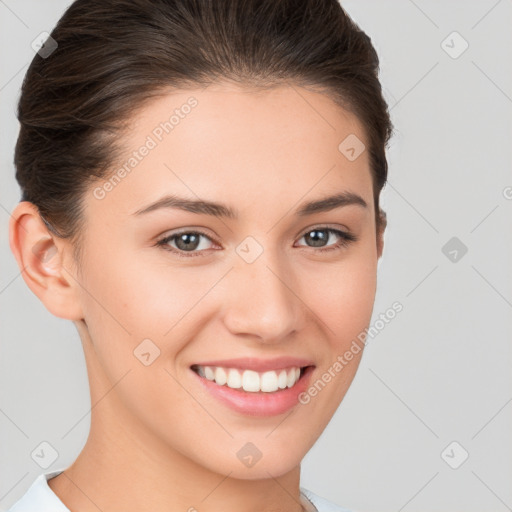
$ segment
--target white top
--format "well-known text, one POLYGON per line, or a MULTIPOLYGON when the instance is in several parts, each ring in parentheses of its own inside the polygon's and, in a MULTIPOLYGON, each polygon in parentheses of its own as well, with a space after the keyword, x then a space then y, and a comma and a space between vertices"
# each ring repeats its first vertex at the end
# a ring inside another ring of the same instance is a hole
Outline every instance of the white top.
MULTIPOLYGON (((40 474, 27 490, 6 512, 71 512, 57 496, 48 485, 47 481, 52 478, 63 472, 65 469, 60 469, 51 472, 40 474)), ((306 498, 306 504, 309 512, 327 512, 356 512, 336 505, 304 488, 300 487, 301 494, 306 498), (309 505, 313 504, 314 508, 309 505)))

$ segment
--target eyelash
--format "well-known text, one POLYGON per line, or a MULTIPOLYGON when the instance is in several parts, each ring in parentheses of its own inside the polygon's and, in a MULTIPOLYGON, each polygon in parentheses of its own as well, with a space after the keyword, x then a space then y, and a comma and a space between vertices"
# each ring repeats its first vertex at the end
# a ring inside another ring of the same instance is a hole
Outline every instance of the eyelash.
MULTIPOLYGON (((316 227, 304 233, 300 238, 314 231, 324 231, 338 235, 341 239, 336 245, 320 248, 316 248, 317 251, 322 253, 341 249, 347 247, 350 243, 355 242, 359 239, 356 236, 350 233, 335 229, 326 227, 316 227)), ((163 249, 173 253, 180 257, 187 258, 201 256, 202 251, 195 251, 188 253, 185 251, 169 247, 167 243, 184 234, 194 234, 203 236, 214 242, 208 235, 200 231, 191 230, 189 231, 183 231, 164 237, 155 244, 163 249)), ((304 248, 308 246, 300 246, 304 248)))

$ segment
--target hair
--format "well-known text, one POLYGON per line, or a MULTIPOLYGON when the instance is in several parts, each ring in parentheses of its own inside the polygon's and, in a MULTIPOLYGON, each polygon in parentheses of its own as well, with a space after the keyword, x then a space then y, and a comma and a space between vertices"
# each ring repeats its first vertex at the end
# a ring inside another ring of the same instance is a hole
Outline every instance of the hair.
POLYGON ((379 61, 371 40, 353 21, 336 0, 75 0, 64 13, 50 35, 59 45, 49 56, 35 54, 24 78, 18 108, 20 127, 14 158, 16 177, 22 192, 21 201, 33 202, 47 227, 54 235, 74 241, 76 259, 80 256, 80 234, 84 228, 83 199, 93 181, 109 177, 120 150, 123 130, 133 113, 153 97, 175 88, 199 87, 227 81, 263 89, 289 83, 312 88, 327 95, 337 104, 354 114, 364 127, 371 170, 377 229, 385 226, 386 216, 379 206, 379 194, 386 182, 388 169, 385 151, 393 129, 378 77, 379 61))

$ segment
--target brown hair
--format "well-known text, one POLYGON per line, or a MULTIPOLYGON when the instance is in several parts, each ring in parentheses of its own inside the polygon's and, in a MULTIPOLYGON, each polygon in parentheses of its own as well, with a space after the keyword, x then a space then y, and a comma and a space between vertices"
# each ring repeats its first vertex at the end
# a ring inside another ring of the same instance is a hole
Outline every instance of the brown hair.
POLYGON ((370 39, 351 19, 336 0, 76 0, 66 11, 50 35, 59 45, 50 55, 36 54, 25 76, 18 107, 18 116, 21 126, 15 150, 16 178, 21 188, 22 199, 36 205, 43 220, 54 235, 74 240, 77 258, 83 220, 81 201, 93 180, 107 178, 117 156, 120 131, 131 114, 147 100, 166 89, 205 86, 216 81, 227 80, 263 88, 290 82, 319 90, 358 117, 366 131, 372 177, 377 228, 385 226, 385 213, 379 208, 379 195, 387 179, 386 147, 393 129, 378 77, 379 60, 370 39))

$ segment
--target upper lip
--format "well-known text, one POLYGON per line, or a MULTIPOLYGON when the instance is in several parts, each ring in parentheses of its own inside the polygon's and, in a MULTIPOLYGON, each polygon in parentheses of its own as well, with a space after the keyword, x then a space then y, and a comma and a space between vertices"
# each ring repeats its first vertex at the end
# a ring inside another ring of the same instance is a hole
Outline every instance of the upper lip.
POLYGON ((272 370, 278 370, 291 367, 300 367, 311 366, 315 365, 312 361, 305 359, 284 356, 272 359, 262 359, 253 357, 243 358, 238 358, 226 360, 205 361, 205 362, 196 363, 191 366, 217 366, 227 368, 234 368, 242 370, 248 369, 253 371, 262 372, 272 370))

